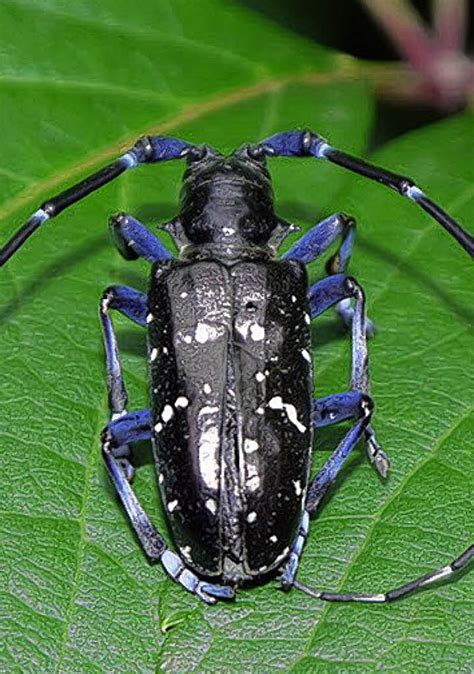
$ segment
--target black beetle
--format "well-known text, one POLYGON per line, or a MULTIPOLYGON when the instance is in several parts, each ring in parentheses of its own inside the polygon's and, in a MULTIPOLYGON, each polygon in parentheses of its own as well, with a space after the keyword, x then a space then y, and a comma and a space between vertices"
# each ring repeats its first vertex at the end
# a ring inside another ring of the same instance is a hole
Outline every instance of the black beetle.
POLYGON ((364 293, 356 281, 345 273, 354 238, 354 220, 339 213, 318 224, 285 254, 284 259, 277 259, 277 247, 293 227, 275 215, 271 179, 266 167, 267 156, 311 156, 330 161, 382 183, 415 201, 453 235, 468 253, 474 256, 474 239, 407 178, 386 171, 337 150, 311 132, 283 132, 225 157, 208 146, 198 147, 176 139, 159 136, 141 139, 115 162, 43 204, 0 251, 2 266, 41 224, 91 192, 138 164, 180 158, 187 159, 179 216, 165 227, 180 249, 177 260, 142 224, 124 213, 111 218, 111 232, 116 245, 125 259, 145 258, 153 264, 148 295, 120 285, 106 289, 100 305, 107 364, 107 379, 112 419, 102 434, 102 449, 107 468, 143 548, 151 561, 160 561, 173 579, 208 603, 233 598, 237 587, 278 577, 284 590, 295 586, 309 594, 328 601, 389 602, 465 567, 474 554, 473 545, 451 564, 384 594, 343 594, 314 591, 294 579, 308 529, 309 516, 315 513, 346 459, 361 438, 365 440, 369 459, 382 476, 387 475, 390 463, 378 444, 370 423, 374 406, 370 397, 366 338, 373 328, 365 313, 364 293), (349 391, 313 401, 309 322, 333 304, 352 331, 352 373, 349 391), (118 310, 147 329, 152 409, 130 413, 126 412, 127 398, 110 310, 118 310), (151 438, 163 502, 180 555, 171 552, 142 509, 131 487, 130 442, 151 438), (355 421, 327 463, 311 482, 309 476, 313 428, 348 420, 355 421), (328 261, 328 277, 308 288, 305 264, 319 257, 338 237, 342 240, 336 254, 328 261))

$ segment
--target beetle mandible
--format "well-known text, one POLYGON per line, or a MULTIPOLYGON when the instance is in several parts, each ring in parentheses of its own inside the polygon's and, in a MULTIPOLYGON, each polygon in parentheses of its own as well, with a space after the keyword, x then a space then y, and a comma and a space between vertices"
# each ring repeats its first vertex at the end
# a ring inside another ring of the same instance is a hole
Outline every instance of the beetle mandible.
POLYGON ((338 150, 310 130, 280 133, 224 156, 208 146, 199 146, 165 136, 144 137, 113 163, 44 203, 0 251, 1 267, 42 223, 138 164, 186 159, 179 214, 166 228, 180 250, 177 258, 137 220, 123 213, 110 219, 113 240, 124 259, 143 257, 153 264, 147 296, 127 286, 110 286, 100 302, 100 317, 103 328, 111 420, 102 434, 102 450, 107 469, 138 538, 150 562, 160 562, 172 579, 207 603, 233 598, 238 587, 279 577, 282 589, 294 587, 325 601, 389 602, 464 568, 474 555, 474 545, 450 564, 388 592, 371 594, 322 592, 308 588, 295 579, 311 516, 315 514, 349 454, 361 439, 365 441, 368 458, 379 474, 386 477, 390 462, 378 444, 371 422, 372 414, 366 338, 373 328, 366 316, 364 291, 346 271, 354 239, 354 220, 340 212, 318 223, 278 260, 277 247, 294 228, 275 214, 271 181, 266 165, 267 156, 313 157, 329 161, 381 183, 408 197, 440 223, 473 258, 474 238, 409 180, 338 150), (333 305, 352 332, 352 370, 349 391, 313 401, 309 322, 333 305), (116 310, 147 329, 152 409, 130 412, 110 310, 116 310), (152 442, 162 499, 180 555, 170 551, 137 500, 130 484, 133 473, 129 443, 149 438, 152 442), (313 429, 350 419, 354 423, 313 481, 309 476, 313 429), (340 246, 327 265, 328 276, 308 288, 305 266, 340 238, 340 246))

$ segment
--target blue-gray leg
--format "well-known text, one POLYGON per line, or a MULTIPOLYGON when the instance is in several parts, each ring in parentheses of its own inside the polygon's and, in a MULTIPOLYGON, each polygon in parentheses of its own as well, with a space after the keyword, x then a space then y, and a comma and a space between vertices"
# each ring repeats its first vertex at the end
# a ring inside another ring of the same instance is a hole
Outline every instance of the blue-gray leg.
POLYGON ((330 261, 331 267, 329 274, 340 273, 345 271, 351 255, 355 231, 355 220, 344 213, 337 213, 316 224, 282 256, 286 259, 293 259, 308 264, 320 257, 338 238, 342 238, 341 246, 336 254, 330 261))
MULTIPOLYGON (((314 401, 313 412, 313 426, 316 428, 336 424, 349 419, 356 419, 360 416, 362 400, 365 394, 358 391, 349 391, 349 392, 332 395, 314 401)), ((389 471, 390 465, 389 459, 383 451, 378 443, 372 428, 369 426, 365 431, 365 438, 367 454, 370 461, 382 477, 386 477, 389 471)))
MULTIPOLYGON (((370 400, 370 384, 366 335, 365 297, 361 288, 354 279, 341 274, 328 277, 310 287, 310 305, 312 318, 318 316, 334 304, 346 298, 354 300, 354 310, 352 324, 352 364, 350 390, 363 394, 370 400)), ((380 474, 385 477, 389 469, 389 463, 388 459, 381 449, 370 426, 366 425, 363 430, 367 445, 367 450, 370 461, 380 474)), ((340 406, 348 412, 355 401, 348 398, 340 398, 340 406)), ((332 423, 338 423, 335 419, 332 423)))
POLYGON ((128 260, 134 260, 141 257, 152 263, 162 260, 171 259, 173 256, 166 246, 141 223, 130 215, 124 213, 120 213, 110 217, 109 226, 113 242, 123 257, 128 260))
POLYGON ((296 540, 292 547, 288 560, 285 565, 279 579, 281 585, 281 589, 287 591, 293 586, 299 565, 300 559, 309 529, 309 512, 305 509, 303 513, 301 524, 296 540))
MULTIPOLYGON (((336 593, 320 591, 308 587, 296 580, 299 561, 308 531, 309 515, 315 511, 335 478, 344 461, 361 436, 366 417, 371 415, 366 410, 366 403, 371 407, 371 401, 365 395, 355 391, 330 396, 314 401, 313 412, 313 426, 318 427, 334 424, 357 416, 361 417, 359 421, 347 434, 336 451, 316 477, 308 492, 306 508, 298 535, 280 579, 282 589, 287 590, 294 586, 309 595, 322 600, 332 602, 354 602, 387 603, 406 596, 432 583, 448 578, 468 565, 474 556, 474 546, 471 546, 449 565, 435 570, 386 593, 336 593)), ((371 428, 367 425, 365 432, 371 428)))
POLYGON ((366 337, 366 326, 365 299, 362 289, 353 278, 342 274, 336 274, 320 281, 310 287, 309 301, 310 305, 311 317, 314 318, 320 315, 333 305, 345 299, 354 299, 354 310, 352 324, 352 365, 351 388, 369 394, 370 389, 368 367, 368 357, 366 337))
MULTIPOLYGON (((307 264, 315 260, 327 250, 330 245, 339 238, 343 239, 337 251, 327 262, 326 271, 330 275, 345 273, 351 256, 355 238, 355 220, 344 213, 339 213, 330 216, 312 228, 283 255, 283 259, 294 259, 307 264)), ((336 311, 347 326, 351 327, 354 312, 351 299, 347 297, 336 304, 336 311)), ((373 324, 368 318, 366 322, 367 335, 371 336, 376 332, 373 324)))
POLYGON ((168 549, 164 539, 152 523, 139 502, 120 463, 116 457, 117 449, 134 441, 150 439, 152 431, 151 426, 151 410, 142 410, 137 412, 124 415, 108 424, 102 434, 102 453, 107 469, 129 519, 146 555, 151 562, 160 562, 167 573, 173 580, 208 604, 213 604, 219 599, 233 599, 234 591, 232 587, 213 584, 202 581, 190 570, 186 568, 180 557, 168 549))
POLYGON ((107 381, 110 409, 113 414, 119 414, 123 412, 128 401, 127 394, 123 379, 116 334, 110 315, 111 310, 118 311, 140 326, 145 327, 148 312, 147 307, 147 299, 145 295, 134 289, 126 286, 111 286, 105 290, 101 299, 99 313, 103 330, 104 342, 106 357, 107 381))
POLYGON ((355 391, 355 398, 358 394, 359 399, 358 410, 357 414, 358 420, 348 431, 330 458, 316 476, 308 489, 306 508, 311 515, 315 513, 319 507, 322 500, 331 486, 335 481, 338 474, 347 458, 359 441, 364 435, 369 426, 373 408, 371 397, 355 391))
MULTIPOLYGON (((110 310, 118 311, 140 326, 145 327, 147 318, 147 299, 145 295, 127 286, 110 286, 104 293, 101 300, 99 313, 102 326, 106 360, 107 382, 109 405, 113 421, 126 414, 126 409, 128 397, 123 377, 116 335, 110 314, 110 310)), ((131 453, 129 446, 125 444, 114 449, 114 457, 119 460, 128 479, 133 478, 133 468, 130 462, 131 453)))
MULTIPOLYGON (((321 427, 331 425, 353 418, 358 420, 345 436, 331 457, 325 464, 312 482, 308 490, 305 510, 299 534, 291 551, 289 559, 280 578, 282 589, 288 590, 293 586, 308 530, 309 517, 316 512, 323 498, 335 480, 337 475, 345 460, 364 434, 373 434, 369 425, 373 404, 369 396, 359 391, 351 391, 344 393, 332 395, 313 401, 313 427, 321 427)), ((386 463, 386 471, 389 465, 385 456, 382 452, 378 462, 386 463)))

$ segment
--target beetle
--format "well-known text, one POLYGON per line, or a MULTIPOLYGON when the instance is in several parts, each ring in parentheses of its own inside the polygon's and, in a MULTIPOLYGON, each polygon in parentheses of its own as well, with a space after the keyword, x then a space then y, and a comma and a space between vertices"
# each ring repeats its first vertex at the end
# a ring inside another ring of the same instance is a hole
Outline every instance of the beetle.
POLYGON ((293 587, 326 601, 389 602, 464 568, 474 555, 474 545, 446 566, 386 593, 335 593, 312 590, 295 579, 308 530, 309 519, 318 509, 350 453, 362 438, 371 464, 385 478, 390 466, 371 425, 373 411, 368 366, 367 337, 374 329, 366 315, 364 291, 346 271, 354 240, 354 220, 343 213, 334 214, 317 224, 278 260, 277 248, 294 227, 276 215, 267 157, 312 157, 329 161, 381 183, 411 199, 440 223, 473 258, 474 238, 408 179, 340 151, 309 130, 278 133, 255 145, 245 145, 226 157, 212 148, 165 136, 143 137, 114 162, 44 203, 0 251, 1 267, 43 223, 128 170, 142 164, 183 158, 187 163, 182 185, 179 215, 164 227, 172 236, 180 253, 177 258, 135 218, 122 212, 109 221, 113 240, 124 259, 144 258, 152 264, 149 289, 146 295, 126 286, 110 286, 102 296, 99 315, 103 329, 111 420, 102 433, 102 453, 110 476, 143 549, 151 562, 160 562, 172 579, 207 603, 234 598, 237 588, 278 578, 285 591, 293 587), (313 401, 309 326, 312 319, 334 306, 351 331, 352 347, 351 383, 348 391, 313 401), (113 309, 147 329, 152 409, 127 412, 128 400, 111 313, 113 309), (140 505, 130 484, 133 476, 130 443, 151 438, 162 499, 179 554, 171 551, 140 505), (354 423, 313 481, 309 477, 313 429, 350 419, 354 423), (339 248, 327 264, 328 277, 309 287, 305 266, 340 238, 339 248))

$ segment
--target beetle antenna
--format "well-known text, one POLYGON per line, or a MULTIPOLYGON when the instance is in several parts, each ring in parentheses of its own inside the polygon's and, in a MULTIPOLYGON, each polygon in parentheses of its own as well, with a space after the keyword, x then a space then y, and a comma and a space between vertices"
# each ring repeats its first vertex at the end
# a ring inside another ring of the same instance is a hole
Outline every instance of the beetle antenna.
POLYGON ((0 267, 4 265, 36 230, 45 222, 53 218, 65 209, 112 181, 126 171, 144 163, 153 163, 175 159, 185 158, 197 148, 193 145, 175 138, 162 136, 141 137, 134 146, 113 162, 57 195, 47 200, 7 242, 0 250, 0 267))
POLYGON ((296 580, 294 581, 293 586, 297 589, 312 597, 325 601, 332 602, 388 603, 406 596, 433 583, 442 579, 447 579, 468 565, 474 556, 474 545, 472 545, 450 564, 435 570, 386 593, 335 593, 315 590, 296 580))
POLYGON ((474 236, 462 228, 460 224, 431 199, 408 177, 396 174, 357 157, 348 154, 330 145, 320 136, 309 131, 290 131, 276 134, 262 141, 260 145, 268 156, 312 157, 323 160, 327 160, 348 170, 380 183, 413 201, 442 226, 461 246, 470 256, 474 259, 474 236))

